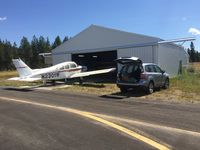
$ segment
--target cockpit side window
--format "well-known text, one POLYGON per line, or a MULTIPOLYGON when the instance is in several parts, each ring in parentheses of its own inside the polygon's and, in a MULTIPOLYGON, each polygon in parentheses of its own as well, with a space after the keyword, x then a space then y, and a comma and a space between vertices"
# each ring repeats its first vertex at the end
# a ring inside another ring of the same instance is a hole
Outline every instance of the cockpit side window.
POLYGON ((60 70, 64 70, 64 66, 62 66, 58 69, 60 70))
POLYGON ((76 64, 72 63, 70 64, 70 68, 76 68, 77 67, 76 64))
POLYGON ((65 69, 69 69, 69 65, 65 65, 65 69))

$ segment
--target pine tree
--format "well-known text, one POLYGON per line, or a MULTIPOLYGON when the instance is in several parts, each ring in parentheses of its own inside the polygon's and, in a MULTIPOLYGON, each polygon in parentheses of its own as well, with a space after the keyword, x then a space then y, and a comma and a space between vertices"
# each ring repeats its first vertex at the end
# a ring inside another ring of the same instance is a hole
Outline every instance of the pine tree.
MULTIPOLYGON (((12 59, 15 59, 20 58, 24 60, 31 68, 37 68, 44 67, 44 60, 40 55, 39 57, 39 53, 46 53, 51 52, 52 49, 55 48, 61 44, 62 44, 62 41, 61 41, 59 36, 56 37, 54 42, 52 43, 54 44, 50 43, 48 36, 46 39, 42 36, 41 36, 38 38, 35 36, 34 35, 30 43, 26 37, 22 37, 19 48, 15 42, 12 44, 8 41, 6 40, 4 41, 0 39, 0 70, 9 70, 14 69, 14 67, 12 63, 12 59)), ((63 40, 63 42, 67 41, 68 39, 67 35, 63 40)))
POLYGON ((187 52, 189 56, 189 62, 193 62, 191 60, 191 51, 188 47, 187 52))
POLYGON ((18 54, 18 48, 16 43, 14 42, 12 47, 13 51, 13 58, 15 58, 15 59, 19 57, 18 54))
POLYGON ((4 70, 11 70, 12 68, 11 62, 12 62, 13 55, 12 50, 12 46, 10 42, 6 40, 4 43, 3 50, 3 58, 4 70))
POLYGON ((45 52, 50 52, 51 50, 51 46, 48 36, 46 40, 46 45, 45 52))
POLYGON ((190 47, 191 52, 190 56, 191 62, 195 62, 196 61, 195 58, 195 49, 194 44, 195 43, 191 42, 190 47))
POLYGON ((52 46, 52 49, 54 49, 58 46, 61 45, 62 42, 61 41, 60 37, 58 35, 55 39, 55 40, 52 46))
POLYGON ((39 39, 38 44, 38 48, 39 52, 38 54, 39 58, 38 60, 38 64, 40 68, 45 67, 44 59, 40 56, 39 55, 39 53, 43 53, 47 52, 46 51, 46 47, 47 49, 46 45, 46 41, 44 37, 42 36, 40 36, 39 39))
POLYGON ((67 36, 65 36, 62 43, 63 43, 69 40, 67 36))
POLYGON ((38 57, 39 53, 38 40, 36 36, 34 35, 31 42, 31 47, 33 55, 32 59, 31 60, 31 67, 35 69, 36 68, 38 67, 39 59, 39 55, 38 57))
POLYGON ((199 62, 200 61, 199 52, 197 51, 196 50, 195 57, 196 62, 199 62))
POLYGON ((32 51, 31 46, 27 38, 25 37, 23 37, 20 43, 19 52, 19 56, 24 59, 26 64, 30 66, 32 57, 33 57, 33 55, 32 51))

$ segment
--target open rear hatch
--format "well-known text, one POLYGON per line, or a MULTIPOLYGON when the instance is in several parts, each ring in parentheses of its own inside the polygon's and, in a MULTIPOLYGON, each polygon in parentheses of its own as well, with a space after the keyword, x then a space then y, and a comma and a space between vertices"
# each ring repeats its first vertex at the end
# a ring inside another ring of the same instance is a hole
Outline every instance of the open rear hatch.
POLYGON ((143 72, 142 62, 139 58, 135 57, 128 57, 124 58, 120 58, 116 60, 115 61, 120 64, 122 65, 122 66, 118 74, 118 80, 119 82, 130 83, 135 83, 139 82, 141 73, 143 72))
POLYGON ((134 63, 138 63, 142 64, 142 61, 137 57, 122 57, 120 58, 115 60, 116 62, 121 64, 134 63))

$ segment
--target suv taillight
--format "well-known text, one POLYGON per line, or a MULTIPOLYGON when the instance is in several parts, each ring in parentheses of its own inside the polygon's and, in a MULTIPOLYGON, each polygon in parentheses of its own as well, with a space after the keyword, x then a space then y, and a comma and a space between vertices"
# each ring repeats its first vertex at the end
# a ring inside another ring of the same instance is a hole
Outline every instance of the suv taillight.
POLYGON ((147 78, 147 74, 143 73, 140 74, 140 79, 146 79, 147 78))

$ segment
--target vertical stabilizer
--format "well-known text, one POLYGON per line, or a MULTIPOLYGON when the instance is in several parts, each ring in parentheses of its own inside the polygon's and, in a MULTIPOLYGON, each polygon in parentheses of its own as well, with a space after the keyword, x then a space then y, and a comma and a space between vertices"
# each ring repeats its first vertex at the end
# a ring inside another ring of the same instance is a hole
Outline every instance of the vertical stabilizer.
POLYGON ((23 78, 27 76, 32 74, 32 69, 30 69, 20 58, 18 59, 14 59, 12 60, 14 65, 15 65, 16 68, 19 74, 20 78, 23 78))

